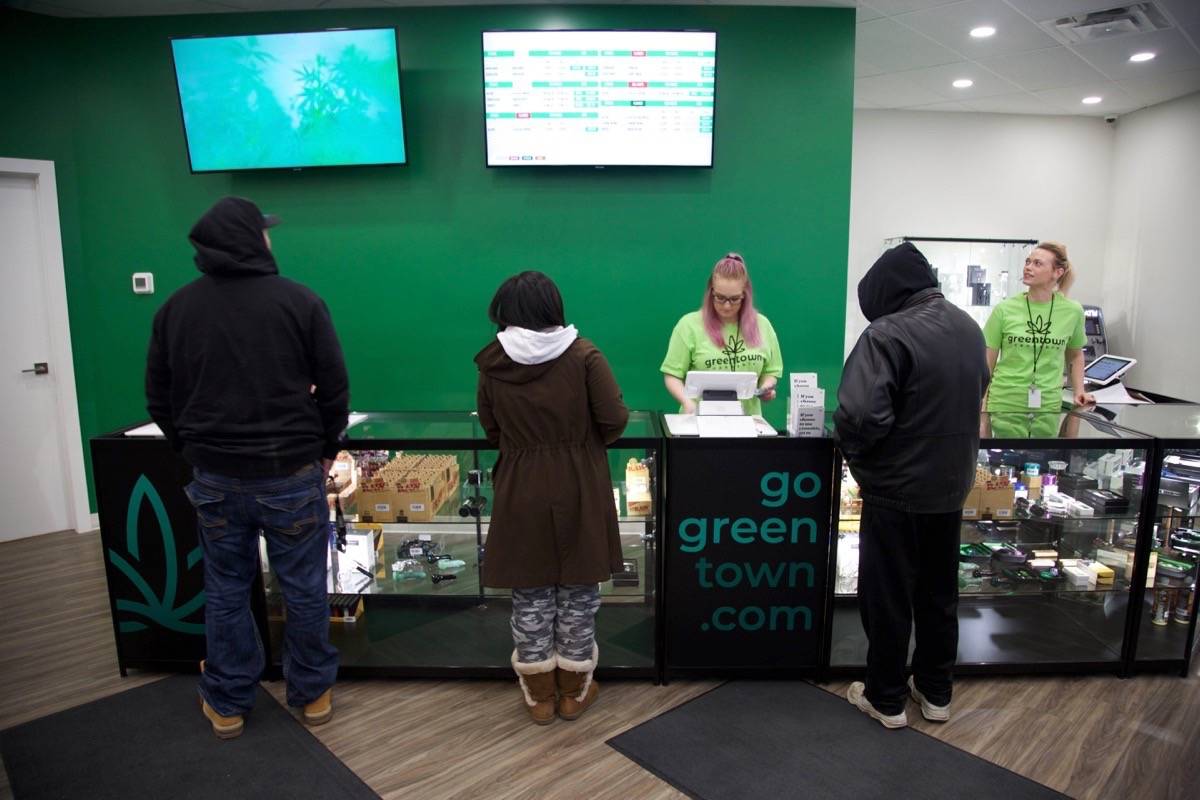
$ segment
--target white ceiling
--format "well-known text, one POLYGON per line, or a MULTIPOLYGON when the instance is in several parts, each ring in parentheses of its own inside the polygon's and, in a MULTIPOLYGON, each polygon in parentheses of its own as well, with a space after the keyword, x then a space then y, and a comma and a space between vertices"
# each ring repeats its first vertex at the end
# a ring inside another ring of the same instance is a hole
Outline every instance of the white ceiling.
POLYGON ((1037 23, 1132 4, 1140 0, 866 0, 858 3, 855 103, 858 108, 873 108, 1037 114, 1118 115, 1200 90, 1200 0, 1152 0, 1171 25, 1167 29, 1078 44, 1067 42, 1059 33, 1048 33, 1037 23), (969 30, 986 25, 996 28, 995 35, 985 39, 971 38, 969 30), (1156 52, 1154 60, 1132 64, 1128 56, 1141 51, 1156 52), (951 82, 962 77, 975 82, 969 89, 955 89, 951 82), (1087 96, 1101 96, 1101 103, 1086 106, 1080 101, 1087 96))
MULTIPOLYGON (((857 8, 855 107, 866 108, 1103 116, 1121 114, 1200 90, 1200 0, 1151 0, 1169 21, 1168 29, 1079 44, 1070 43, 1056 32, 1046 32, 1038 22, 1130 4, 1139 0, 747 0, 720 0, 712 5, 807 5, 857 8), (972 39, 969 30, 982 24, 996 28, 996 35, 986 39, 972 39), (1153 61, 1129 63, 1129 55, 1141 51, 1156 52, 1153 61), (975 82, 968 89, 955 89, 951 83, 963 77, 975 82), (1096 105, 1081 104, 1085 95, 1104 98, 1096 105)), ((63 17, 100 17, 410 6, 508 4, 502 0, 0 0, 0 5, 63 17)), ((710 0, 649 0, 654 4, 709 4, 710 0)), ((564 5, 577 0, 554 0, 545 4, 564 5)))

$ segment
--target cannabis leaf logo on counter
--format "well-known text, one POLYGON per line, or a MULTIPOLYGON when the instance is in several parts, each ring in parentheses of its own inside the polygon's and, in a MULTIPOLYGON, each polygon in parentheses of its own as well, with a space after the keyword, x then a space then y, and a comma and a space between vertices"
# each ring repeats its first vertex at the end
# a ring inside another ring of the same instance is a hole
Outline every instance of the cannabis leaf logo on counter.
MULTIPOLYGON (((160 598, 133 565, 114 549, 109 548, 109 557, 113 565, 132 582, 144 599, 145 603, 122 599, 115 600, 117 610, 141 616, 166 628, 182 633, 203 635, 204 631, 203 623, 186 622, 185 619, 206 603, 203 590, 181 605, 175 606, 179 569, 173 531, 161 498, 145 475, 140 475, 131 494, 126 517, 126 549, 134 561, 141 561, 138 537, 138 521, 142 503, 150 503, 162 537, 167 579, 160 598)), ((119 621, 119 632, 144 631, 148 626, 142 622, 131 620, 119 621)), ((202 549, 198 545, 186 555, 186 570, 192 569, 202 558, 202 549)))
POLYGON ((1037 317, 1026 322, 1027 331, 1034 336, 1048 336, 1051 331, 1051 321, 1047 318, 1044 322, 1040 313, 1037 317))
POLYGON ((732 334, 728 338, 728 344, 721 350, 729 359, 731 367, 735 364, 737 356, 745 351, 744 341, 732 334))

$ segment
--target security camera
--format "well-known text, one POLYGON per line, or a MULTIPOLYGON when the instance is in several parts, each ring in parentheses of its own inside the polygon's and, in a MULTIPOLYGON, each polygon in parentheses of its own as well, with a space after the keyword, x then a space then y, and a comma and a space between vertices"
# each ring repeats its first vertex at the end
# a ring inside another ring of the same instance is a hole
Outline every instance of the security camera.
POLYGON ((1118 118, 1117 115, 1106 115, 1104 118, 1106 123, 1112 124, 1116 122, 1118 118))

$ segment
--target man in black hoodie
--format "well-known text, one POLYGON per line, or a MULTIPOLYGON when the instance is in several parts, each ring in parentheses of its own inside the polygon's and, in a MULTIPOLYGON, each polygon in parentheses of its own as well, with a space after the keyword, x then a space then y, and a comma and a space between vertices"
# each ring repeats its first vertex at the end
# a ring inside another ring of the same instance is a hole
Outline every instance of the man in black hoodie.
POLYGON ((844 367, 834 419, 838 443, 860 488, 863 505, 860 527, 858 595, 861 617, 869 641, 867 683, 853 682, 846 697, 889 729, 906 726, 905 701, 910 692, 927 720, 949 720, 953 668, 957 652, 957 564, 962 505, 972 487, 979 440, 979 409, 989 378, 983 335, 977 323, 943 298, 931 266, 917 248, 906 242, 883 253, 857 286, 860 305, 870 325, 859 338, 844 367), (905 667, 914 616, 917 642, 913 657, 913 677, 905 684, 905 667))
POLYGON ((249 591, 256 573, 259 530, 266 538, 270 562, 283 589, 287 610, 283 664, 289 706, 303 707, 306 722, 320 725, 332 716, 331 693, 337 670, 337 651, 329 644, 326 575, 329 523, 323 483, 347 423, 349 392, 342 352, 326 305, 310 289, 279 276, 266 229, 278 221, 244 198, 223 197, 199 219, 189 235, 202 276, 174 293, 155 315, 146 371, 147 410, 174 447, 194 468, 194 480, 185 489, 197 512, 205 565, 205 618, 207 651, 200 682, 202 709, 219 738, 239 736, 265 663, 249 604, 249 591))

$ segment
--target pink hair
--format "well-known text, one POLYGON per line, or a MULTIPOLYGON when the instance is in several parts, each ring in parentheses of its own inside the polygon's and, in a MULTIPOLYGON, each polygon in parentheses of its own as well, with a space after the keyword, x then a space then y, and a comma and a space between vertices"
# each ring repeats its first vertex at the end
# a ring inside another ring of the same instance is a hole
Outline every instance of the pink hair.
POLYGON ((749 346, 756 347, 761 346, 761 337, 757 321, 758 314, 754 306, 752 286, 746 265, 741 255, 732 252, 727 254, 716 263, 708 280, 700 311, 705 328, 711 340, 719 347, 724 347, 727 343, 722 336, 724 324, 715 312, 713 294, 713 279, 717 276, 728 279, 744 280, 744 298, 739 310, 738 323, 740 333, 749 346))

